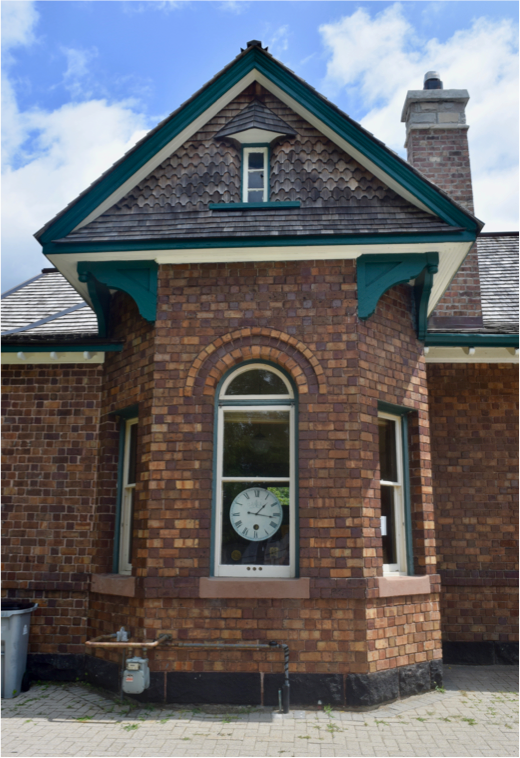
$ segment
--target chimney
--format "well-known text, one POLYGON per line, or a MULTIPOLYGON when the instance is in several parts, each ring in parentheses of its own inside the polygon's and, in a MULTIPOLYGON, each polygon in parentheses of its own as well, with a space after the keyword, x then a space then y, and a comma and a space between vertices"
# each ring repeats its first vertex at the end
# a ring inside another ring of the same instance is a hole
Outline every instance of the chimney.
MULTIPOLYGON (((468 90, 444 89, 439 73, 430 71, 425 74, 423 90, 408 91, 400 120, 406 123, 406 138, 405 145, 410 163, 452 198, 472 213, 474 212, 472 185, 465 110, 469 97, 468 90)), ((428 321, 431 327, 447 331, 464 328, 474 328, 482 325, 482 318, 477 248, 475 244, 428 321)))
POLYGON ((470 164, 465 113, 465 107, 470 98, 467 90, 444 89, 439 74, 433 70, 425 74, 423 90, 414 90, 408 91, 400 120, 406 123, 406 136, 405 147, 407 148, 408 162, 418 169, 429 179, 446 192, 456 201, 473 213, 474 211, 470 164))

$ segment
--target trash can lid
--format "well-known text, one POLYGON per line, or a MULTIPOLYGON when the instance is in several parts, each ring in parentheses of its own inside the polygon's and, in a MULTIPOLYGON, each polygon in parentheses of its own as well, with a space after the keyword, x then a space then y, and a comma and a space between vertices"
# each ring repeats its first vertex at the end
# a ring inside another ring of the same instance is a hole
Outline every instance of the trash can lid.
POLYGON ((1 611, 11 611, 28 610, 34 608, 34 602, 25 600, 5 599, 1 599, 1 611))

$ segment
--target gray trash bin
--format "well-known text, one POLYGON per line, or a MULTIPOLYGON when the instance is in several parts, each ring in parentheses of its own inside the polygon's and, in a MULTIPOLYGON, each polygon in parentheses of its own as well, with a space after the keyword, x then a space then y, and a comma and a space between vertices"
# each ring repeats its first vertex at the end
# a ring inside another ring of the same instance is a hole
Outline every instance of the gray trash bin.
POLYGON ((2 660, 1 683, 1 697, 9 699, 17 696, 21 691, 22 680, 26 669, 31 614, 39 605, 28 601, 1 600, 1 654, 2 660))

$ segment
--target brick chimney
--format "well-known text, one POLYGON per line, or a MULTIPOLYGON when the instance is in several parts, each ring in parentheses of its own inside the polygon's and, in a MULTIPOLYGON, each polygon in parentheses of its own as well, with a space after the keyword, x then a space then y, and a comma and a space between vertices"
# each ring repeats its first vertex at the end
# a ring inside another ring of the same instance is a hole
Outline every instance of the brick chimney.
MULTIPOLYGON (((469 100, 468 90, 445 89, 438 73, 431 70, 424 76, 424 89, 408 91, 400 120, 406 124, 406 138, 405 145, 409 162, 452 198, 472 213, 474 209, 470 163, 465 108, 469 100)), ((475 244, 429 320, 430 327, 446 329, 478 327, 482 324, 477 248, 475 244)))

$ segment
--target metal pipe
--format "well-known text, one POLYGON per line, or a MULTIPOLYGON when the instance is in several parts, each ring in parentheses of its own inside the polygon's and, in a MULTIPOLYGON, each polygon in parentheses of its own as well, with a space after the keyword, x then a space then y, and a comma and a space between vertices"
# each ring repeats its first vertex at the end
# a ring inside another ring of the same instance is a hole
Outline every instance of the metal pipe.
POLYGON ((158 639, 153 642, 143 642, 135 640, 124 642, 109 642, 97 641, 103 638, 116 636, 115 634, 113 635, 103 635, 100 637, 85 642, 86 646, 95 647, 123 649, 136 648, 148 649, 157 647, 161 643, 171 639, 171 635, 167 634, 160 634, 158 639))

